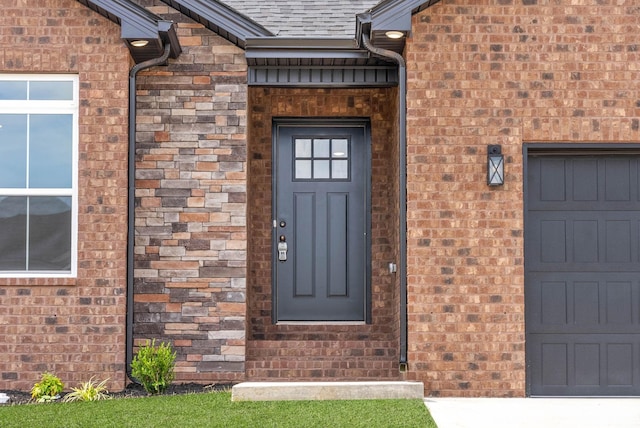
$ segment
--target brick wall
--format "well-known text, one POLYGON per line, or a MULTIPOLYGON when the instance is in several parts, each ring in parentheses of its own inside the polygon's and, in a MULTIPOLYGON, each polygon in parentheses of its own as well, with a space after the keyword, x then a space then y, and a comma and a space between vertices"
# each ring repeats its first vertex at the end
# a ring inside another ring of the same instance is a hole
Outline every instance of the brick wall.
POLYGON ((425 382, 427 395, 524 396, 525 390, 523 231, 523 173, 522 144, 528 142, 639 142, 640 136, 638 121, 640 80, 637 27, 640 23, 640 8, 627 1, 520 1, 468 2, 460 0, 445 0, 413 17, 413 36, 408 42, 406 54, 409 73, 408 108, 408 189, 409 335, 411 377, 425 382), (506 181, 504 187, 490 188, 486 185, 486 152, 488 144, 501 144, 506 161, 506 181))
MULTIPOLYGON (((392 308, 393 312, 391 316, 394 321, 394 337, 400 338, 403 333, 400 329, 400 319, 401 315, 400 310, 400 266, 401 260, 400 255, 399 224, 400 220, 399 207, 399 191, 406 191, 399 188, 400 177, 399 144, 397 143, 390 146, 384 156, 389 161, 388 166, 389 170, 385 184, 387 187, 391 201, 387 200, 386 205, 388 210, 389 216, 386 220, 387 224, 386 232, 389 240, 392 244, 392 256, 391 260, 396 264, 397 273, 392 276, 392 280, 393 304, 392 308)), ((389 125, 389 138, 393 141, 397 141, 399 136, 399 121, 397 117, 397 113, 399 108, 399 91, 395 91, 394 96, 387 99, 390 108, 394 113, 394 119, 389 125)), ((399 374, 404 379, 406 375, 406 370, 399 374)), ((399 364, 400 358, 399 352, 397 361, 399 364)), ((398 350, 400 350, 400 342, 398 342, 398 350)))
POLYGON ((129 54, 121 40, 119 27, 73 0, 20 0, 4 4, 0 20, 0 73, 65 73, 78 74, 80 79, 79 152, 78 276, 72 279, 0 279, 0 389, 29 390, 44 371, 53 371, 70 387, 95 376, 101 379, 110 378, 110 390, 118 390, 124 387, 126 228, 127 111, 129 54))
POLYGON ((136 345, 154 338, 172 343, 177 351, 176 382, 208 382, 241 380, 244 376, 245 345, 246 231, 246 64, 243 51, 160 2, 146 1, 141 3, 151 11, 177 23, 183 53, 166 67, 157 67, 140 74, 138 80, 138 115, 136 155, 136 219, 134 333, 136 345))
POLYGON ((250 88, 249 95, 249 233, 247 377, 251 379, 379 379, 393 379, 398 377, 398 341, 397 294, 393 276, 389 274, 387 264, 393 260, 397 248, 395 208, 397 204, 397 192, 394 184, 397 161, 392 154, 398 138, 394 133, 396 89, 286 89, 250 88), (271 321, 271 232, 271 183, 272 119, 276 117, 365 117, 371 119, 372 135, 372 325, 273 325, 271 321))

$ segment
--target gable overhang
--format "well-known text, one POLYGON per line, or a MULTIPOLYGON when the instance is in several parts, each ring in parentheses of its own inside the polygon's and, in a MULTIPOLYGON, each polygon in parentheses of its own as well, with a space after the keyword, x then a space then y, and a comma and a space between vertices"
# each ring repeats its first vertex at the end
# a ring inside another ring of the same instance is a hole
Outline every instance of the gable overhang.
POLYGON ((80 3, 100 14, 121 27, 121 36, 128 48, 134 61, 140 63, 163 55, 165 43, 170 45, 170 58, 177 58, 181 52, 181 47, 176 32, 176 28, 173 22, 164 20, 129 0, 76 0, 80 3), (144 46, 134 46, 140 41, 147 42, 144 46))
POLYGON ((404 50, 406 38, 411 32, 412 15, 435 4, 440 0, 385 0, 365 13, 357 15, 354 39, 322 38, 313 39, 309 38, 255 37, 246 38, 244 47, 249 68, 248 79, 249 85, 325 87, 395 86, 399 84, 398 64, 386 56, 379 55, 364 46, 362 36, 366 35, 371 46, 382 50, 401 54, 404 50), (398 39, 388 38, 388 31, 400 32, 405 36, 398 39))
POLYGON ((221 2, 214 0, 161 0, 166 4, 204 26, 239 47, 245 50, 246 40, 250 38, 261 37, 271 37, 275 35, 259 24, 221 2))
POLYGON ((411 32, 411 25, 412 15, 421 11, 439 2, 441 0, 385 0, 367 12, 358 15, 356 27, 356 40, 361 41, 362 34, 367 34, 372 44, 379 48, 392 51, 399 53, 403 53, 406 38, 411 32), (386 35, 391 31, 403 33, 404 37, 393 39, 386 35))

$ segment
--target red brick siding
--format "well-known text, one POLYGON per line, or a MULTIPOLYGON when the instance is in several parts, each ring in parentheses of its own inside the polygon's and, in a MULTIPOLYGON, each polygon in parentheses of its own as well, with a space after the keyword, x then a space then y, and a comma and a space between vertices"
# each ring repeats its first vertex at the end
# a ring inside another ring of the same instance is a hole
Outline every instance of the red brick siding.
POLYGON ((154 338, 171 342, 177 351, 176 382, 210 382, 243 380, 245 369, 246 210, 246 64, 243 51, 160 2, 144 2, 149 10, 177 23, 183 53, 166 67, 157 67, 138 75, 136 168, 136 221, 134 330, 135 344, 154 338))
POLYGON ((251 379, 393 379, 398 377, 397 293, 387 265, 394 257, 397 244, 394 226, 396 222, 394 207, 397 203, 397 187, 393 187, 396 160, 392 155, 398 139, 394 132, 396 89, 345 89, 335 90, 251 88, 249 92, 249 237, 247 377, 251 379), (372 325, 328 326, 272 325, 271 320, 271 197, 271 181, 272 119, 276 117, 366 117, 371 119, 372 133, 372 325))
POLYGON ((639 142, 640 136, 638 124, 640 81, 637 27, 640 22, 640 9, 630 2, 604 1, 513 1, 473 2, 445 0, 413 17, 412 38, 408 40, 406 54, 409 76, 408 99, 408 249, 410 377, 425 382, 426 394, 468 396, 523 396, 525 392, 525 353, 523 243, 523 173, 522 144, 528 142, 639 142), (503 187, 489 188, 486 183, 486 152, 488 144, 501 144, 506 161, 506 181, 503 187))
POLYGON ((127 154, 127 116, 129 53, 119 37, 121 28, 73 0, 18 0, 4 5, 0 19, 0 71, 4 73, 70 73, 79 75, 80 82, 78 276, 72 279, 0 279, 0 389, 29 390, 44 371, 53 371, 70 387, 95 376, 100 379, 111 378, 110 389, 122 389, 125 382, 125 289, 127 154))

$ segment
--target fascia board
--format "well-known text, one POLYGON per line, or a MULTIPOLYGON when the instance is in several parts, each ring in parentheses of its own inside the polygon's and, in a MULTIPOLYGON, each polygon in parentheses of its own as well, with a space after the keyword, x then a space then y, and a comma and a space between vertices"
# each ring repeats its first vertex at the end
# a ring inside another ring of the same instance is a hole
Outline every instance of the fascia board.
POLYGON ((366 59, 370 55, 365 51, 358 48, 354 39, 308 39, 286 38, 255 38, 246 40, 246 51, 245 55, 247 59, 283 58, 314 59, 323 58, 346 59, 366 59))
POLYGON ((273 37, 261 37, 259 38, 250 38, 246 40, 246 46, 248 49, 263 48, 296 49, 300 50, 305 49, 351 49, 358 48, 355 39, 333 38, 295 38, 273 37))
POLYGON ((150 38, 158 35, 157 28, 157 23, 161 18, 141 7, 132 3, 128 0, 77 0, 82 4, 108 18, 122 27, 122 38, 150 38))
POLYGON ((311 51, 307 50, 268 50, 252 49, 246 51, 246 59, 253 59, 277 58, 286 59, 301 59, 305 58, 312 59, 326 58, 341 59, 365 59, 370 56, 368 52, 361 50, 315 50, 311 51))

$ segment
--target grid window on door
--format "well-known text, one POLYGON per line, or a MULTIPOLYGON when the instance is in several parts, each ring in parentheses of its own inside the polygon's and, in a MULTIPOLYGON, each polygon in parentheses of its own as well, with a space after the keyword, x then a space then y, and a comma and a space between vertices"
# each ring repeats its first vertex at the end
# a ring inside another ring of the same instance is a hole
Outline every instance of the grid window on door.
POLYGON ((294 180, 347 180, 350 178, 349 171, 349 140, 345 138, 294 138, 294 161, 295 163, 294 174, 294 180))

